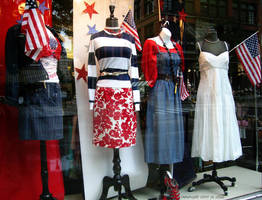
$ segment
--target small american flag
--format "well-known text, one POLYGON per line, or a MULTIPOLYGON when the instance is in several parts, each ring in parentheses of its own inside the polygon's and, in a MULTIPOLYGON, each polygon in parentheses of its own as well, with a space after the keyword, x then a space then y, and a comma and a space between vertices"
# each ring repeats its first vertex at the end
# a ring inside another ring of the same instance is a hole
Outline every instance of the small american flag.
POLYGON ((261 83, 261 69, 260 54, 260 50, 259 46, 258 37, 256 33, 254 34, 244 41, 236 48, 236 52, 240 60, 249 79, 254 86, 261 83))
POLYGON ((184 83, 183 74, 184 73, 180 72, 179 77, 180 81, 179 79, 180 83, 179 82, 180 97, 183 102, 187 97, 188 97, 190 96, 184 83))
POLYGON ((35 0, 26 0, 26 4, 22 22, 21 31, 23 33, 26 35, 25 52, 25 54, 37 62, 41 57, 45 56, 43 52, 47 52, 49 51, 44 51, 49 43, 49 39, 47 31, 42 17, 41 12, 38 8, 37 4, 35 0))
POLYGON ((135 43, 136 47, 140 52, 142 49, 142 47, 140 42, 139 35, 138 35, 136 27, 133 16, 132 17, 132 12, 129 8, 129 10, 127 14, 122 23, 120 28, 124 30, 126 32, 130 34, 135 38, 135 43))

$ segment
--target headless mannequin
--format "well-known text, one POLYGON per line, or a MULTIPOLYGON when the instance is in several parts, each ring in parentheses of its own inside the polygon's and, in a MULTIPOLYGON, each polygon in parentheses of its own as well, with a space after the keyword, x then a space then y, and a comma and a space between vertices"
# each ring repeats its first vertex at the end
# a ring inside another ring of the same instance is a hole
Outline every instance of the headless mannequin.
POLYGON ((155 42, 159 45, 163 47, 164 47, 163 42, 164 42, 167 48, 170 49, 174 48, 173 44, 171 40, 171 35, 172 35, 170 31, 168 31, 170 30, 166 28, 162 28, 161 32, 160 32, 158 37, 157 35, 154 39, 155 42), (161 39, 162 37, 162 41, 161 39))
MULTIPOLYGON (((99 200, 106 200, 109 188, 112 186, 114 187, 114 190, 118 192, 118 200, 121 200, 123 196, 123 198, 132 200, 136 200, 137 199, 133 196, 130 188, 129 177, 127 174, 121 176, 121 167, 120 163, 121 161, 119 153, 119 148, 114 148, 113 151, 114 155, 113 160, 113 168, 114 176, 113 178, 106 176, 103 179, 103 186, 102 193, 99 200), (125 189, 125 193, 121 194, 122 185, 125 189)), ((118 23, 118 19, 114 17, 114 12, 115 6, 111 5, 109 7, 110 13, 110 17, 106 19, 106 25, 105 30, 110 32, 113 33, 119 33, 120 29, 118 23)))
MULTIPOLYGON (((170 30, 164 27, 163 27, 160 32, 159 35, 153 38, 156 43, 161 46, 164 47, 166 46, 169 49, 173 49, 174 47, 173 43, 171 40, 172 32, 171 34, 170 30)), ((163 196, 167 189, 165 185, 164 180, 166 173, 166 171, 171 171, 171 175, 173 170, 172 167, 174 165, 170 164, 160 164, 158 169, 160 180, 160 195, 163 196)))
MULTIPOLYGON (((223 41, 220 41, 217 35, 216 29, 210 28, 206 36, 203 41, 199 42, 200 48, 201 46, 201 51, 208 52, 216 56, 217 56, 224 52, 228 51, 228 44, 223 41)), ((188 188, 188 191, 191 192, 195 190, 195 186, 197 186, 207 182, 216 182, 223 190, 225 195, 228 195, 228 189, 226 185, 222 182, 226 180, 231 182, 231 186, 234 186, 236 181, 236 177, 229 178, 231 177, 218 177, 216 169, 216 163, 213 163, 213 166, 212 175, 206 174, 204 174, 203 179, 201 179, 196 182, 192 182, 192 186, 188 188)), ((197 47, 199 48, 198 44, 197 47)))
MULTIPOLYGON (((201 51, 203 51, 211 53, 214 55, 218 56, 220 54, 226 51, 227 51, 227 47, 224 41, 220 41, 217 34, 216 30, 212 28, 209 28, 208 32, 203 41, 200 41, 199 44, 201 48, 201 51)), ((198 46, 197 44, 197 48, 199 48, 198 46)))

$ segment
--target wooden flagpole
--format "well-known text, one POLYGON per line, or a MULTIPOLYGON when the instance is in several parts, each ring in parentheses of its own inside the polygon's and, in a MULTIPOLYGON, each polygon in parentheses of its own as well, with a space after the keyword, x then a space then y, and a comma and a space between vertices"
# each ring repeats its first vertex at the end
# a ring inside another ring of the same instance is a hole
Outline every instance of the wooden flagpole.
POLYGON ((160 0, 158 0, 158 11, 159 19, 159 23, 161 20, 161 11, 160 0))

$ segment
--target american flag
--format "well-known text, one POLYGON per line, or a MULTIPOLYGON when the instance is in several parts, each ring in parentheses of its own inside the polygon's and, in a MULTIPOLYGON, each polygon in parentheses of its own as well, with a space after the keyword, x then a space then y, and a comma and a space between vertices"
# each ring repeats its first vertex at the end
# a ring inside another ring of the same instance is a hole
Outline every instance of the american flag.
POLYGON ((180 93, 180 97, 183 102, 187 97, 188 97, 190 96, 184 83, 183 74, 181 71, 179 75, 180 80, 179 87, 180 93))
POLYGON ((44 51, 49 43, 49 39, 47 31, 42 17, 41 12, 38 8, 37 4, 35 0, 26 0, 26 4, 22 22, 21 31, 23 33, 26 35, 25 52, 25 54, 34 60, 37 61, 45 54, 42 52, 46 52, 48 51, 44 51))
POLYGON ((135 43, 136 47, 140 52, 142 49, 142 48, 139 37, 136 27, 133 16, 132 17, 132 12, 129 8, 129 10, 120 27, 122 29, 126 32, 130 34, 135 38, 135 43))
POLYGON ((260 51, 257 33, 254 34, 244 41, 236 48, 236 51, 237 55, 241 62, 247 75, 251 82, 254 86, 261 83, 261 66, 260 55, 260 51))

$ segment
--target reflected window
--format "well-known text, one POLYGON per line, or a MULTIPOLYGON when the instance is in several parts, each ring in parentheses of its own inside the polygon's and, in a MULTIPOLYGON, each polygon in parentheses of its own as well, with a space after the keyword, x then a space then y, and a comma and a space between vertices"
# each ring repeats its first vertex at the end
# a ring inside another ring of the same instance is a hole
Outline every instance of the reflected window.
POLYGON ((140 18, 141 8, 140 4, 140 0, 135 0, 134 5, 134 18, 135 20, 139 20, 140 18))
POLYGON ((149 15, 153 13, 154 11, 154 0, 145 0, 144 3, 144 11, 145 15, 149 15))

